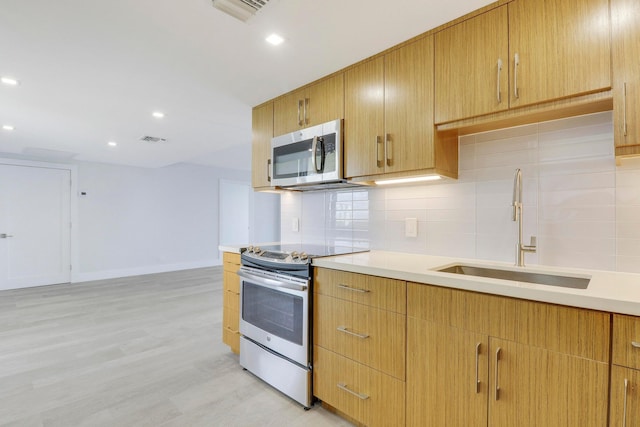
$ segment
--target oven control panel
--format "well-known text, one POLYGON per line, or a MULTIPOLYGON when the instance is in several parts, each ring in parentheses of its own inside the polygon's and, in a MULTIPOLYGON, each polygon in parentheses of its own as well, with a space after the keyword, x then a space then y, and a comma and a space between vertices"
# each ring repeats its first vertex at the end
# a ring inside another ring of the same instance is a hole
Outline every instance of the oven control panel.
POLYGON ((264 250, 257 246, 249 246, 243 254, 251 258, 267 260, 272 262, 287 263, 309 264, 309 256, 304 252, 297 253, 296 251, 288 252, 264 250))

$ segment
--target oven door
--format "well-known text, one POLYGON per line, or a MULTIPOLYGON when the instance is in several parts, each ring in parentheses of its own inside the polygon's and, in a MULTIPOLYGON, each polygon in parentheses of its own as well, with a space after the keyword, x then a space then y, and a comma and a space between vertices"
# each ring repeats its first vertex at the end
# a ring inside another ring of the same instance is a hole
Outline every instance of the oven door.
POLYGON ((244 266, 237 272, 240 277, 240 333, 255 342, 305 367, 309 366, 309 346, 308 342, 309 332, 309 307, 309 280, 269 272, 244 266))

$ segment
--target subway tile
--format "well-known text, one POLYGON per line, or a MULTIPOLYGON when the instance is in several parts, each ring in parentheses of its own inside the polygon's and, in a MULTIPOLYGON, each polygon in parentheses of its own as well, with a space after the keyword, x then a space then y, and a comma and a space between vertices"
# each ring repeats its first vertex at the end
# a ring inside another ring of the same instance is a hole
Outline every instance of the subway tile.
POLYGON ((535 136, 537 133, 537 124, 531 124, 530 125, 526 125, 491 131, 475 134, 476 139, 476 143, 481 143, 486 141, 505 140, 509 140, 520 137, 529 136, 535 136))
POLYGON ((619 256, 636 257, 640 257, 640 239, 618 238, 617 243, 616 254, 619 256))
POLYGON ((617 271, 623 272, 634 273, 640 273, 640 256, 618 256, 616 259, 616 267, 617 271))
MULTIPOLYGON (((550 121, 544 122, 538 124, 538 131, 541 133, 555 132, 575 128, 582 128, 597 125, 612 125, 612 112, 608 111, 604 112, 596 113, 550 121)), ((610 132, 613 132, 612 127, 610 132)))

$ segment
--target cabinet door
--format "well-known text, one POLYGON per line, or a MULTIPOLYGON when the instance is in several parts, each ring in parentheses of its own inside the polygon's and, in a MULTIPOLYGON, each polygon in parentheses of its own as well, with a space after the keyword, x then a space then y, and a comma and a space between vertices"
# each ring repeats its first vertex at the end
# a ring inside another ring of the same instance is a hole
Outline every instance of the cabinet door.
POLYGON ((308 88, 307 95, 305 99, 306 105, 306 126, 312 126, 338 119, 344 118, 344 83, 343 74, 338 75, 324 79, 308 88))
POLYGON ((509 20, 509 43, 512 84, 510 99, 510 106, 522 106, 565 97, 608 89, 611 85, 610 29, 608 0, 516 0, 508 4, 509 20), (519 55, 519 65, 515 65, 514 56, 519 55))
POLYGON ((305 110, 308 106, 308 102, 305 104, 306 94, 305 89, 300 89, 282 96, 274 100, 273 123, 273 128, 274 136, 278 136, 289 133, 301 128, 306 127, 305 118, 305 110))
POLYGON ((489 426, 520 427, 558 426, 577 427, 601 427, 607 424, 608 380, 609 364, 568 355, 518 343, 491 338, 489 346, 490 371, 489 376, 489 426))
POLYGON ((444 325, 410 317, 407 326, 407 400, 406 409, 407 425, 419 427, 438 427, 443 426, 462 427, 487 426, 488 356, 488 336, 444 326, 444 325))
POLYGON ((439 32, 435 36, 435 123, 443 123, 504 110, 508 108, 509 81, 508 76, 509 63, 508 40, 508 25, 507 6, 502 6, 439 32), (502 70, 497 69, 500 61, 502 70))
POLYGON ((636 0, 611 0, 613 63, 614 119, 614 134, 616 150, 616 155, 625 155, 640 154, 640 106, 640 25, 640 3, 636 0))
POLYGON ((613 365, 611 373, 610 421, 609 425, 613 427, 622 426, 636 426, 640 425, 640 371, 613 365))
POLYGON ((379 57, 350 69, 345 72, 345 106, 344 137, 344 152, 345 176, 349 178, 384 173, 384 59, 379 57))
POLYGON ((385 172, 399 172, 434 167, 434 156, 433 93, 434 89, 433 78, 433 37, 429 36, 385 55, 384 85, 385 125, 385 172))
POLYGON ((270 187, 271 165, 270 159, 271 157, 271 140, 273 136, 273 103, 268 103, 258 107, 254 108, 252 112, 252 188, 270 187))

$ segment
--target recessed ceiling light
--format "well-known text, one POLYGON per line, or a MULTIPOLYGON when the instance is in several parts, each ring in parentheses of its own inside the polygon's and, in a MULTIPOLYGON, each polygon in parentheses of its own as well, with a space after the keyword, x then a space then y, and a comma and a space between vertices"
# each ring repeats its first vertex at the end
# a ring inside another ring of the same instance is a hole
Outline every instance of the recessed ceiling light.
POLYGON ((10 125, 4 125, 2 126, 3 130, 12 131, 15 129, 14 126, 10 125))
POLYGON ((114 147, 118 145, 117 142, 111 141, 110 140, 107 144, 108 146, 113 147, 114 147))
POLYGON ((273 33, 274 34, 269 35, 265 40, 269 43, 276 46, 279 45, 284 42, 284 38, 277 34, 273 33))
POLYGON ((152 116, 156 118, 162 118, 166 115, 162 112, 156 111, 152 113, 152 116))
POLYGON ((19 83, 19 81, 13 78, 9 77, 1 77, 0 79, 2 83, 8 85, 13 86, 17 86, 19 83))

